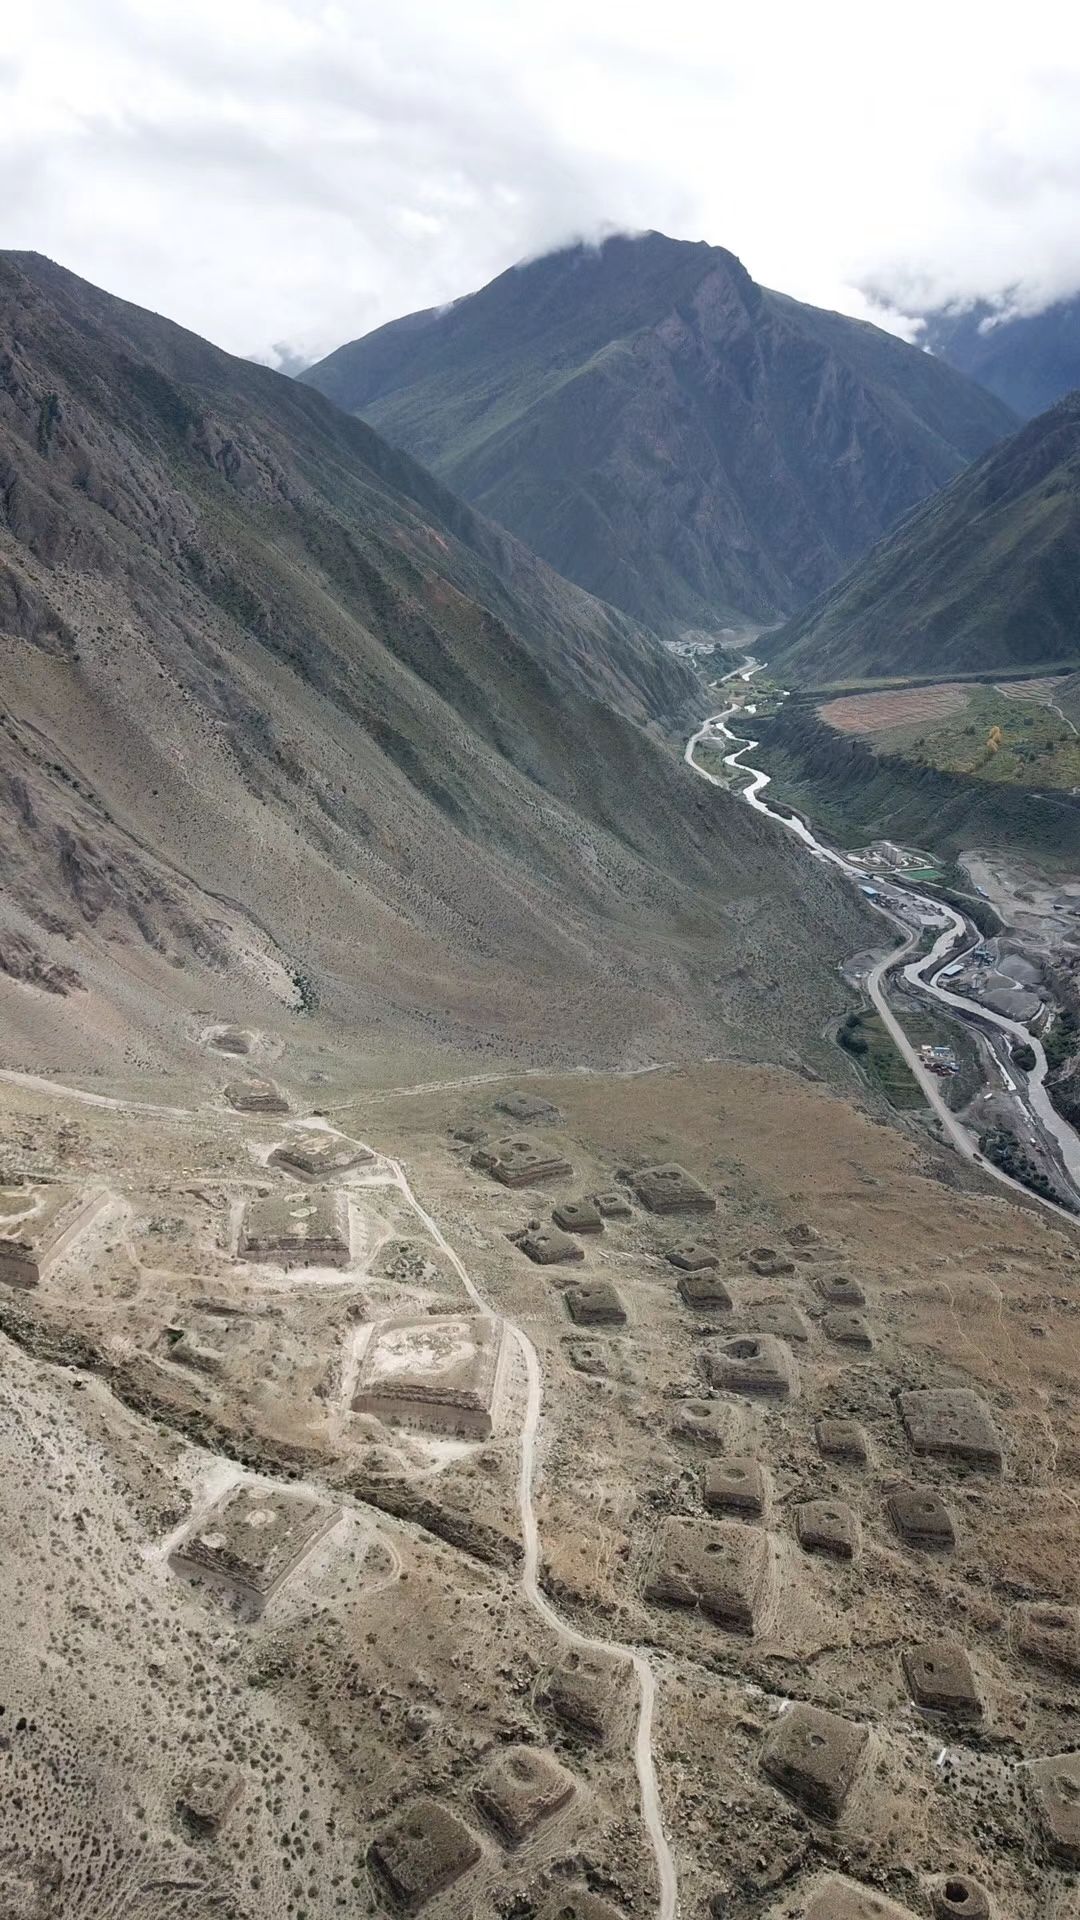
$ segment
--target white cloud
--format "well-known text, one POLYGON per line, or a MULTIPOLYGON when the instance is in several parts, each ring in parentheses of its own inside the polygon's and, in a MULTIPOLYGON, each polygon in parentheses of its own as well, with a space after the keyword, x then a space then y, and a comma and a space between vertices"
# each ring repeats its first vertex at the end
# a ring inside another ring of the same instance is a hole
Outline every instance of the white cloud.
POLYGON ((839 0, 777 0, 769 9, 624 0, 317 0, 42 0, 8 22, 0 71, 0 168, 5 185, 5 244, 41 249, 114 291, 158 309, 239 352, 314 354, 410 308, 445 303, 517 260, 575 235, 649 226, 730 246, 765 283, 911 331, 907 316, 936 301, 1002 297, 1028 311, 1080 286, 1080 11, 1060 0, 1030 0, 1021 13, 994 0, 912 0, 902 11, 839 0))

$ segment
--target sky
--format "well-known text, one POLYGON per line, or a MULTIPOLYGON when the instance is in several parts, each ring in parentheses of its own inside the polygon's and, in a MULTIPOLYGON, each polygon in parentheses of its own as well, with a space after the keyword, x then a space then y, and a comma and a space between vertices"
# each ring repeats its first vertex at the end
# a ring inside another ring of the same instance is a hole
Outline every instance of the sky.
POLYGON ((73 0, 9 9, 0 50, 0 244, 40 250, 109 290, 166 314, 231 350, 294 368, 402 313, 459 297, 516 262, 575 239, 647 227, 732 248, 758 280, 809 301, 877 319, 912 338, 927 307, 982 298, 1030 312, 1080 288, 1080 9, 1073 0, 940 0, 885 7, 870 0, 776 0, 768 6, 615 0, 73 0))

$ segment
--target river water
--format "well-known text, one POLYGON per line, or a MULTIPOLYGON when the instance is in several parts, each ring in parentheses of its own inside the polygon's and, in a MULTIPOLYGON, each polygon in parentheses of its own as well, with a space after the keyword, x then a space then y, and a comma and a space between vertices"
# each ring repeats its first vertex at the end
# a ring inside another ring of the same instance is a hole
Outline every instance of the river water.
MULTIPOLYGON (((1036 1064, 1026 1076, 1026 1099, 1044 1130, 1056 1143, 1071 1182, 1080 1189, 1080 1137, 1054 1107, 1044 1084, 1049 1066, 1041 1041, 1021 1024, 935 984, 934 977, 960 943, 971 938, 967 922, 953 908, 891 880, 890 891, 903 894, 927 913, 948 921, 928 955, 908 963, 902 971, 907 982, 946 1007, 974 1017, 1033 1050, 1036 1064)), ((749 805, 790 830, 817 859, 833 865, 858 884, 867 876, 837 851, 824 845, 800 816, 776 813, 761 797, 771 778, 765 771, 748 763, 744 756, 754 751, 759 743, 734 736, 726 722, 740 709, 734 704, 707 719, 687 743, 684 757, 700 775, 717 785, 725 785, 720 776, 709 774, 694 761, 694 749, 700 744, 715 743, 718 737, 730 741, 732 750, 724 754, 724 764, 750 776, 740 795, 749 805)), ((725 677, 749 683, 761 663, 749 662, 725 677)))

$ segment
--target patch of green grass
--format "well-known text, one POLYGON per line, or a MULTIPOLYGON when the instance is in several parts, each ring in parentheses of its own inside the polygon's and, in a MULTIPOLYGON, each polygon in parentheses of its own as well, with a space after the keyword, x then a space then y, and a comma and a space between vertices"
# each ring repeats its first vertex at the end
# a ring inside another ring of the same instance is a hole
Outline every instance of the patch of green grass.
POLYGON ((914 1076, 899 1052, 876 1010, 866 1009, 848 1015, 838 1033, 839 1044, 849 1053, 866 1075, 869 1082, 899 1111, 926 1107, 923 1094, 914 1076))
MULTIPOLYGON (((838 1035, 839 1044, 851 1055, 869 1080, 894 1108, 901 1111, 924 1108, 927 1103, 917 1080, 899 1052, 876 1010, 864 1009, 847 1016, 838 1035)), ((930 1012, 914 1014, 894 1009, 912 1045, 950 1045, 958 1056, 958 1075, 941 1077, 942 1094, 954 1111, 963 1108, 982 1085, 982 1073, 975 1042, 962 1028, 930 1012)))
POLYGON ((1046 789, 1070 789, 1080 784, 1080 736, 1049 706, 1038 700, 1009 699, 992 687, 978 687, 961 711, 944 716, 929 726, 890 730, 874 738, 875 749, 900 754, 917 766, 926 766, 988 782, 1046 789))

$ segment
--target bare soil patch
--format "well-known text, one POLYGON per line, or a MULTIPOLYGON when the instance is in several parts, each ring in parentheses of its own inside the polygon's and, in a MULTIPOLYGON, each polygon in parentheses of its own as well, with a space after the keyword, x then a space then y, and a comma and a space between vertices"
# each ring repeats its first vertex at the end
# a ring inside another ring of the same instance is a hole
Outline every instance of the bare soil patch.
POLYGON ((957 682, 947 682, 925 687, 889 690, 841 697, 825 703, 818 708, 818 716, 836 730, 850 734, 871 735, 903 727, 931 724, 944 717, 963 710, 971 698, 972 688, 957 682))

